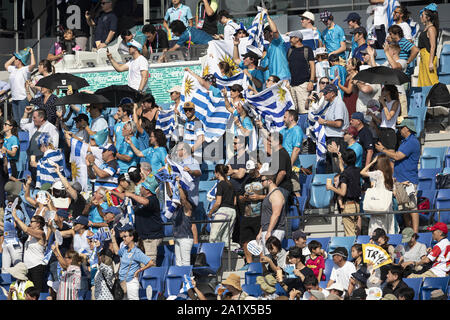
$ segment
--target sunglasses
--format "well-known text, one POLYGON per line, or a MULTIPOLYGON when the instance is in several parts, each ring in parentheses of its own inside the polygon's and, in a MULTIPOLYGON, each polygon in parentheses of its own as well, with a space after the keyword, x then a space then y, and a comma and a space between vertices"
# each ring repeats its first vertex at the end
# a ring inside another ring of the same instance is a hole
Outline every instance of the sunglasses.
POLYGON ((186 109, 182 109, 186 112, 194 112, 194 109, 192 108, 188 108, 186 109))
POLYGON ((268 179, 261 179, 261 183, 262 182, 268 181, 268 179))
POLYGON ((322 84, 326 84, 325 85, 330 83, 326 81, 326 82, 321 81, 318 83, 322 84))

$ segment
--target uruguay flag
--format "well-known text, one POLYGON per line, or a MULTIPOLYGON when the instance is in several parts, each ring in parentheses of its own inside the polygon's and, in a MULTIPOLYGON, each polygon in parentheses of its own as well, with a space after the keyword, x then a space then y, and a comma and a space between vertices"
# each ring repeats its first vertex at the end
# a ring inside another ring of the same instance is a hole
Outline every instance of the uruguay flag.
POLYGON ((246 31, 249 33, 247 49, 254 51, 254 49, 263 52, 264 46, 264 22, 266 18, 266 13, 261 12, 264 8, 257 6, 258 12, 253 21, 251 27, 246 31))
POLYGON ((175 127, 174 110, 160 110, 156 124, 155 128, 160 129, 163 131, 168 140, 171 136, 173 132, 175 127))
POLYGON ((205 134, 205 142, 217 141, 225 132, 228 120, 230 117, 230 112, 226 109, 223 97, 214 97, 212 93, 199 84, 198 81, 187 72, 185 72, 183 83, 183 94, 181 96, 181 101, 183 102, 191 101, 195 106, 195 115, 203 123, 205 134))
POLYGON ((40 188, 43 184, 48 183, 52 184, 60 179, 54 166, 51 163, 55 163, 59 165, 61 173, 64 174, 63 170, 64 166, 64 162, 62 153, 61 153, 60 149, 53 150, 51 149, 45 152, 43 156, 39 161, 37 167, 36 188, 40 188))
POLYGON ((88 187, 88 179, 86 161, 86 156, 88 149, 89 145, 88 144, 73 138, 71 138, 71 148, 70 159, 72 175, 72 180, 81 184, 83 191, 87 191, 88 187))
POLYGON ((230 91, 230 87, 234 85, 234 84, 238 84, 242 86, 244 90, 244 93, 248 88, 248 84, 247 77, 243 72, 239 72, 239 73, 229 78, 223 77, 216 73, 213 74, 216 78, 216 84, 217 88, 221 90, 226 87, 228 94, 230 91))
POLYGON ((255 95, 247 95, 247 100, 254 108, 258 115, 260 115, 264 121, 268 130, 271 131, 280 131, 284 126, 284 113, 290 109, 294 109, 294 106, 290 92, 284 85, 283 80, 278 83, 270 87, 255 95))
POLYGON ((169 174, 173 174, 176 176, 180 176, 180 181, 179 181, 182 188, 186 190, 192 191, 195 187, 194 179, 192 177, 188 172, 186 172, 182 166, 174 161, 168 156, 166 157, 167 169, 169 173, 169 174))

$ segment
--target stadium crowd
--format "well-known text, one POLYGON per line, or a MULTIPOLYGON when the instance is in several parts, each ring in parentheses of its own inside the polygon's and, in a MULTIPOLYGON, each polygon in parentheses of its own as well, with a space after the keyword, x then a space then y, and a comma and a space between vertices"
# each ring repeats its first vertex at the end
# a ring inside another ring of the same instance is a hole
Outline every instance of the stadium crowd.
MULTIPOLYGON (((264 51, 239 52, 240 39, 249 35, 244 26, 236 23, 227 11, 217 11, 217 1, 199 1, 205 14, 196 14, 195 24, 190 8, 177 0, 172 0, 173 5, 164 16, 164 30, 146 24, 141 31, 147 37, 143 44, 135 40, 129 30, 122 33, 121 49, 134 58, 126 64, 120 64, 107 54, 117 72, 129 71, 128 86, 144 94, 147 89, 148 55, 156 49, 176 50, 191 41, 196 44, 206 44, 215 39, 234 41, 233 64, 244 70, 249 83, 231 86, 229 94, 217 88, 216 78, 211 73, 202 77, 185 68, 212 95, 223 99, 230 116, 225 135, 213 143, 221 157, 215 164, 213 178, 218 183, 209 193, 211 202, 204 217, 199 216, 199 185, 205 178, 205 162, 212 160, 205 137, 208 130, 197 117, 195 103, 182 101, 182 82, 169 90, 174 116, 174 129, 168 134, 161 128, 159 116, 163 113, 150 92, 138 101, 126 97, 114 108, 106 108, 100 103, 57 106, 57 94, 54 90, 36 85, 38 81, 53 74, 51 62, 63 58, 68 41, 73 41, 73 30, 66 30, 62 42, 53 45, 46 60, 36 62, 33 50, 17 52, 4 66, 10 75, 13 114, 4 123, 0 142, 3 166, 0 172, 0 201, 2 209, 2 272, 15 278, 6 295, 11 300, 38 299, 41 292, 49 292, 48 300, 78 300, 80 291, 92 291, 92 300, 113 300, 116 275, 128 300, 139 300, 140 275, 157 264, 158 250, 167 236, 174 240, 175 266, 192 266, 191 250, 207 234, 207 242, 224 242, 227 250, 235 250, 245 258, 244 272, 252 262, 262 261, 264 274, 256 279, 263 293, 256 299, 325 300, 364 299, 411 300, 415 293, 402 278, 447 277, 449 270, 449 245, 447 224, 438 222, 429 227, 435 244, 430 248, 419 242, 419 213, 404 213, 399 220, 393 215, 371 215, 366 229, 362 217, 350 215, 362 211, 360 205, 365 193, 378 193, 384 205, 362 201, 376 211, 409 210, 417 208, 418 166, 421 150, 414 122, 408 118, 408 84, 375 84, 353 79, 361 72, 377 66, 375 50, 384 50, 387 60, 384 66, 407 74, 420 55, 418 86, 432 86, 438 82, 436 49, 439 26, 437 6, 430 4, 420 12, 421 32, 411 33, 407 8, 398 5, 389 17, 382 1, 377 1, 373 29, 365 30, 358 14, 352 11, 344 21, 352 30, 352 49, 347 53, 344 30, 327 10, 320 12, 320 20, 326 28, 320 32, 314 14, 307 11, 300 15, 302 29, 312 29, 314 38, 305 40, 302 30, 282 35, 266 9, 262 11, 268 19, 263 31, 266 42, 264 51), (370 243, 385 249, 391 262, 377 269, 364 262, 362 245, 354 244, 349 252, 344 246, 327 253, 318 241, 306 242, 309 235, 297 229, 292 235, 295 245, 285 250, 281 244, 286 237, 288 210, 303 191, 299 176, 311 173, 312 168, 302 167, 298 157, 303 154, 317 154, 317 173, 334 173, 325 186, 335 194, 336 211, 341 213, 345 236, 370 235, 370 243), (272 131, 266 119, 254 115, 245 98, 281 83, 288 87, 294 107, 284 111, 284 128, 272 131), (85 165, 90 184, 86 187, 76 181, 73 156, 77 145, 86 145, 85 165), (231 223, 211 223, 208 232, 191 222, 199 218, 214 220, 230 219, 231 223), (398 233, 403 235, 401 248, 390 245, 388 234, 398 233), (248 245, 253 240, 260 242, 262 253, 255 257, 248 245), (28 133, 29 143, 24 151, 19 140, 19 132, 28 133), (326 258, 335 263, 328 278, 324 273, 326 258), (257 133, 257 152, 250 151, 252 133, 257 133), (27 171, 22 172, 18 166, 21 155, 26 156, 27 171), (165 235, 165 221, 172 222, 173 234, 165 235), (304 129, 299 124, 299 117, 307 115, 304 129), (217 23, 224 24, 224 34, 218 34, 217 23), (167 33, 178 37, 170 46, 167 33), (37 64, 38 77, 29 77, 37 64), (283 288, 285 295, 278 294, 277 283, 283 288), (178 205, 172 211, 167 208, 177 201, 178 205)), ((205 294, 191 278, 183 299, 253 299, 243 288, 238 275, 232 274, 224 280, 215 294, 205 294)), ((87 24, 95 27, 94 39, 97 48, 107 47, 114 37, 114 16, 111 1, 102 0, 103 13, 96 20, 86 13, 87 24)), ((447 299, 447 292, 435 291, 431 299, 447 299)), ((232 67, 231 62, 218 65, 224 75, 232 67)), ((73 42, 69 50, 82 49, 73 42)), ((67 95, 77 94, 69 89, 67 95)))

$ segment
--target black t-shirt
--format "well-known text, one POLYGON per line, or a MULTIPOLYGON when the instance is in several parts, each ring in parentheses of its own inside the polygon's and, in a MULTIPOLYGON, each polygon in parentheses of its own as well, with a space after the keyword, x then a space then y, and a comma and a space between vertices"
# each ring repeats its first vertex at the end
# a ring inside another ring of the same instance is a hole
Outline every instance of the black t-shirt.
MULTIPOLYGON (((306 290, 302 281, 300 278, 296 277, 297 278, 287 278, 283 280, 284 284, 288 286, 288 292, 295 288, 296 289, 303 293, 306 291, 306 290)), ((314 275, 314 273, 310 268, 306 267, 299 271, 305 276, 305 277, 309 275, 315 276, 314 275)))
MULTIPOLYGON (((169 48, 169 43, 167 34, 164 30, 160 29, 157 29, 154 41, 151 44, 151 48, 154 50, 160 49, 164 49, 169 48)), ((148 40, 147 39, 145 44, 148 49, 150 44, 148 40)))
POLYGON ((347 186, 347 191, 343 201, 349 200, 350 201, 359 201, 361 194, 361 189, 360 180, 361 176, 360 173, 360 169, 354 166, 350 166, 345 168, 341 175, 339 180, 340 184, 344 182, 347 186))
MULTIPOLYGON (((249 155, 245 152, 239 158, 237 154, 228 162, 231 167, 233 170, 246 169, 246 163, 249 159, 249 155)), ((242 184, 245 180, 247 176, 247 174, 246 174, 240 179, 230 178, 230 181, 232 184, 235 192, 238 193, 242 186, 242 184)))
MULTIPOLYGON (((199 12, 198 13, 199 21, 204 19, 204 23, 202 28, 200 29, 207 33, 211 35, 214 35, 218 33, 218 29, 217 25, 218 21, 218 18, 217 9, 212 16, 208 16, 205 11, 205 7, 202 0, 200 0, 198 3, 199 12)), ((209 1, 209 4, 211 4, 211 1, 209 1)))
POLYGON ((392 294, 396 296, 398 298, 399 293, 401 289, 409 287, 403 280, 400 280, 400 281, 394 290, 391 283, 387 283, 385 287, 384 287, 382 291, 384 297, 387 294, 392 294))
POLYGON ((82 214, 83 211, 86 205, 86 200, 78 191, 77 193, 77 200, 75 200, 71 199, 71 202, 68 209, 74 219, 82 214))
POLYGON ((374 141, 372 133, 371 133, 370 129, 365 126, 359 131, 357 138, 357 142, 362 146, 363 150, 362 167, 365 167, 367 156, 367 151, 370 150, 374 150, 374 141))
POLYGON ((304 47, 297 48, 291 47, 288 52, 289 52, 288 57, 289 68, 291 73, 291 83, 290 81, 291 86, 297 86, 302 84, 310 80, 310 72, 309 61, 314 61, 313 50, 308 47, 302 46, 304 47), (307 55, 308 59, 305 61, 305 55, 304 50, 308 50, 307 55))
POLYGON ((158 199, 154 194, 146 198, 149 200, 149 204, 145 206, 141 204, 136 204, 134 207, 135 220, 136 230, 140 238, 145 239, 158 239, 164 237, 162 221, 160 211, 160 207, 158 199))
POLYGON ((95 23, 96 25, 94 35, 94 41, 101 41, 103 44, 107 38, 110 31, 112 31, 116 32, 112 40, 117 36, 117 30, 118 20, 116 15, 112 11, 107 13, 103 12, 95 19, 95 23))
POLYGON ((281 148, 281 149, 273 154, 271 166, 272 166, 276 165, 277 161, 274 160, 278 158, 278 168, 274 167, 275 170, 277 175, 280 171, 285 171, 286 173, 285 177, 284 178, 278 186, 279 187, 283 188, 289 192, 290 194, 293 190, 293 188, 291 179, 292 175, 292 171, 291 158, 288 152, 283 148, 281 148))
POLYGON ((216 196, 220 196, 222 197, 222 201, 221 202, 220 207, 224 207, 235 208, 234 201, 235 196, 235 192, 233 188, 231 188, 229 184, 225 181, 220 181, 217 186, 216 195, 216 196))

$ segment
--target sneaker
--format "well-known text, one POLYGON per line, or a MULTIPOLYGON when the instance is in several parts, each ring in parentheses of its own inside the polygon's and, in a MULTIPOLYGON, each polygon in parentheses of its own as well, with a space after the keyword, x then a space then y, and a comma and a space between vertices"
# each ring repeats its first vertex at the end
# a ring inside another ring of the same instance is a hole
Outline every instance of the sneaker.
POLYGON ((239 271, 247 271, 249 267, 249 264, 245 264, 243 267, 238 270, 239 271))

